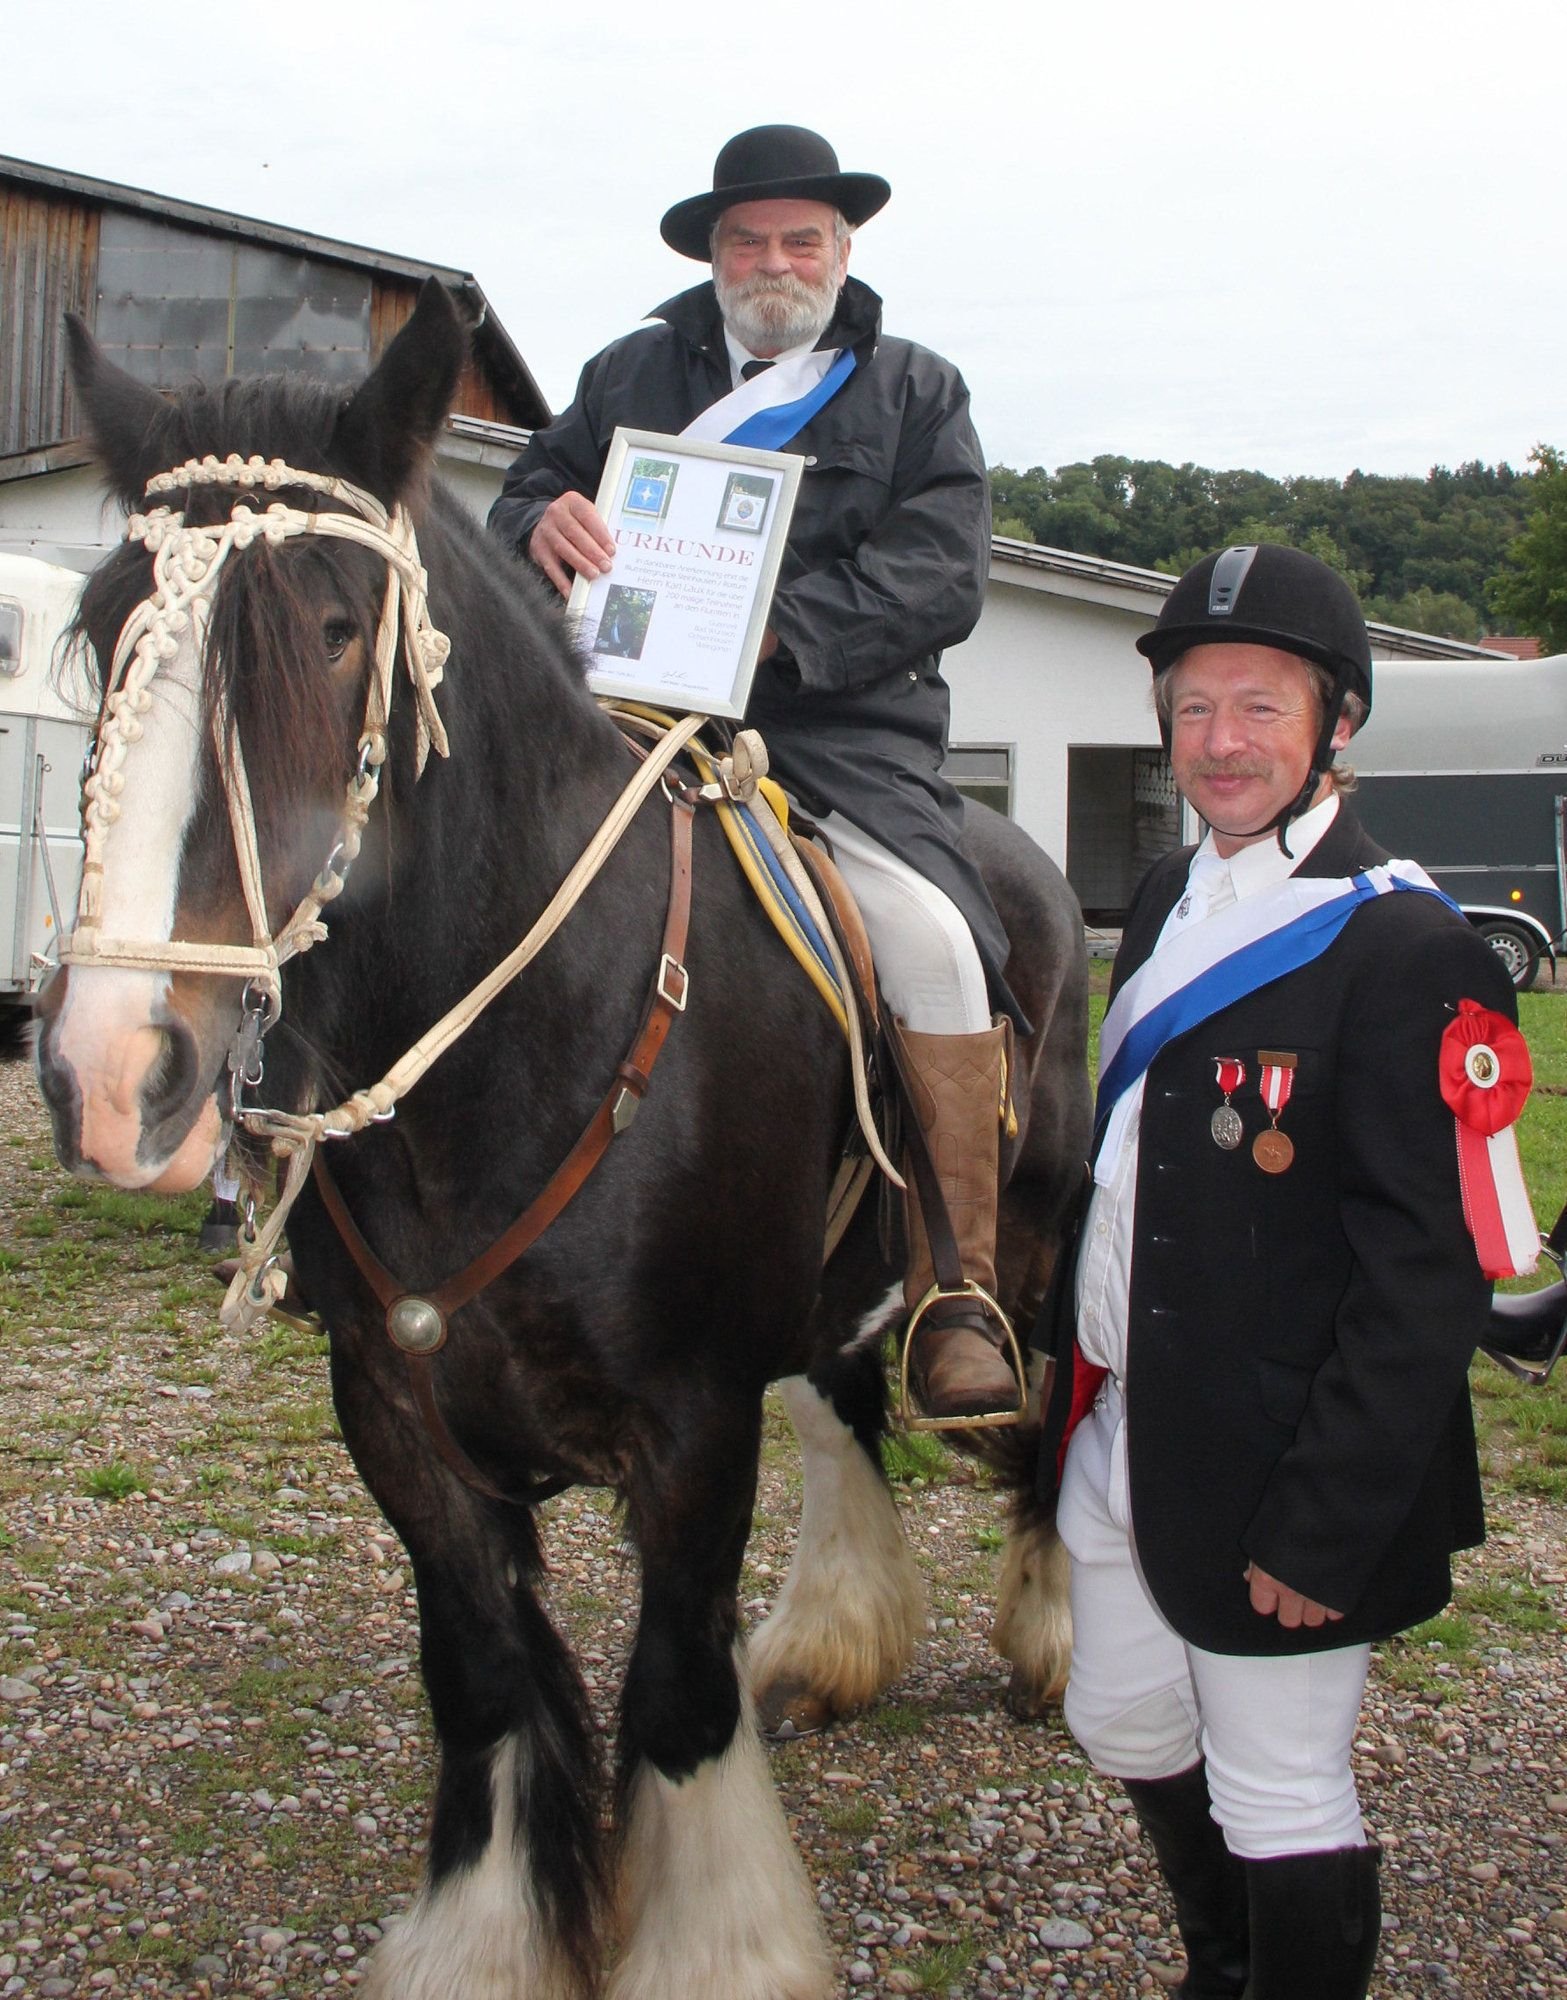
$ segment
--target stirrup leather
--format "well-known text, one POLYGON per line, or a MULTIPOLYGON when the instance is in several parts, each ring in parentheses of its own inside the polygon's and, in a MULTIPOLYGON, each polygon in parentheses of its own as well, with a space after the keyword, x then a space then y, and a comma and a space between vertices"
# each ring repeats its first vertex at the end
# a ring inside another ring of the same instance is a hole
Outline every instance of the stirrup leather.
POLYGON ((1027 1378, 1019 1343, 1009 1318, 994 1296, 972 1280, 965 1279, 958 1290, 933 1284, 909 1315, 903 1331, 900 1357, 898 1421, 909 1430, 966 1430, 1017 1425, 1027 1414, 1028 1395, 1027 1378), (1014 1410, 947 1417, 927 1416, 917 1410, 910 1393, 910 1362, 913 1339, 929 1309, 943 1301, 966 1298, 976 1299, 1002 1331, 1006 1342, 1003 1351, 1017 1382, 1018 1402, 1014 1410))

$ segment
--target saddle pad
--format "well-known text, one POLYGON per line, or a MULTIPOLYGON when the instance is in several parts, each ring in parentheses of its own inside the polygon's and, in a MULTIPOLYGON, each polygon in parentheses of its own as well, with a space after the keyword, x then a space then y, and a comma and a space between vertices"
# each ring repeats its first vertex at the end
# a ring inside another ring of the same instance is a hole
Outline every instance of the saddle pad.
POLYGON ((718 816, 741 867, 776 929, 842 1028, 847 1033, 846 1000, 833 965, 831 953, 817 925, 788 878, 749 805, 726 800, 718 805, 718 816))

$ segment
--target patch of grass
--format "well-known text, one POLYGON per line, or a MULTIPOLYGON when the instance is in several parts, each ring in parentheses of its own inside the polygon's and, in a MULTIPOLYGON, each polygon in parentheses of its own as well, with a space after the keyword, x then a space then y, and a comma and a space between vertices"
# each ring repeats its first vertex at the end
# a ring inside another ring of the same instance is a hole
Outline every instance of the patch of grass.
POLYGON ((1473 1622, 1460 1612, 1450 1609, 1417 1626, 1404 1636, 1404 1643, 1440 1651, 1454 1657, 1454 1664, 1473 1655, 1476 1645, 1476 1636, 1473 1622))
POLYGON ((1567 1468, 1523 1465, 1516 1469, 1510 1482, 1518 1491, 1535 1495, 1554 1502, 1567 1503, 1567 1468))
POLYGON ((1514 1633, 1539 1633, 1560 1631, 1563 1625, 1549 1594, 1515 1575, 1462 1585, 1455 1594, 1454 1609, 1462 1616, 1474 1616, 1514 1633))
POLYGON ((979 1953, 979 1941, 963 1939, 925 1948, 909 1961, 907 1969, 913 1973, 917 1983, 916 1990, 923 1993, 946 1994, 953 1989, 963 1987, 979 1953))
POLYGON ((879 1821, 880 1815, 874 1799, 863 1795, 833 1800, 825 1809, 822 1816, 824 1826, 831 1832, 856 1840, 864 1838, 874 1831, 879 1821))
POLYGON ((1001 1525, 983 1524, 971 1529, 971 1537, 975 1547, 980 1551, 990 1554, 1000 1553, 1005 1543, 1005 1530, 1001 1525))
POLYGON ((881 1447, 883 1469, 889 1481, 895 1484, 911 1484, 917 1480, 927 1485, 946 1483, 951 1471, 951 1461, 946 1447, 941 1444, 936 1434, 926 1431, 905 1431, 893 1430, 883 1437, 881 1447))
POLYGON ((207 1199, 205 1191, 179 1198, 94 1186, 81 1189, 86 1198, 79 1204, 85 1216, 94 1221, 113 1224, 120 1230, 145 1236, 188 1236, 198 1227, 207 1199))
POLYGON ((1460 1692, 1461 1682, 1437 1670, 1443 1667, 1467 1672, 1477 1656, 1478 1636, 1474 1619, 1464 1611, 1452 1608, 1391 1640, 1379 1650, 1381 1677, 1401 1693, 1440 1701, 1460 1692))
POLYGON ((143 1464, 115 1459, 89 1468, 82 1479, 81 1490, 89 1497, 118 1502, 134 1494, 145 1494, 151 1478, 150 1470, 143 1464))
POLYGON ((899 1703, 888 1702, 879 1704, 868 1711, 862 1719, 861 1727, 874 1735, 899 1740, 923 1736, 931 1731, 931 1717, 926 1710, 899 1703))

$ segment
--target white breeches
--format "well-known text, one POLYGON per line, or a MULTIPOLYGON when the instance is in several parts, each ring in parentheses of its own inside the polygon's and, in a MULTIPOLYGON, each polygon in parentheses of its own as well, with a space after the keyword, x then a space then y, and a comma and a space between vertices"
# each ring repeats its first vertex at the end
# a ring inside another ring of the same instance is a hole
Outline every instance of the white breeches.
POLYGON ((1211 1654, 1182 1641, 1159 1614, 1141 1577, 1132 1538, 1121 1397, 1109 1381, 1099 1401, 1071 1438, 1058 1510, 1058 1527, 1070 1556, 1074 1647, 1064 1706, 1067 1724, 1098 1769, 1127 1780, 1173 1777, 1205 1756, 1214 1814, 1233 1853, 1250 1860, 1364 1845, 1365 1835, 1349 1757, 1369 1665, 1370 1647, 1362 1645, 1282 1658, 1211 1654))
POLYGON ((861 909, 885 997, 894 1014, 916 1033, 965 1034, 989 1030, 991 1019, 984 969, 967 923, 952 899, 839 813, 834 812, 815 820, 831 843, 835 859, 861 909))

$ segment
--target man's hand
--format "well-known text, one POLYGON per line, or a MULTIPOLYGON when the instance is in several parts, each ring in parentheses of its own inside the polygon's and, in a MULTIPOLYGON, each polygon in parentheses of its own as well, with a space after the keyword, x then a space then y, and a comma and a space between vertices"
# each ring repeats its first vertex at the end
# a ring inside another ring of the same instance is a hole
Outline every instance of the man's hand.
POLYGON ((609 529, 585 495, 569 490, 550 502, 529 539, 529 555, 564 597, 569 595, 573 580, 567 568, 593 579, 609 572, 615 552, 615 542, 609 529))
POLYGON ((1252 1562, 1244 1573, 1250 1587, 1250 1600, 1253 1609, 1264 1617, 1276 1616, 1281 1625, 1289 1629, 1321 1627, 1324 1623, 1340 1621, 1344 1614, 1305 1597, 1280 1582, 1252 1562))

